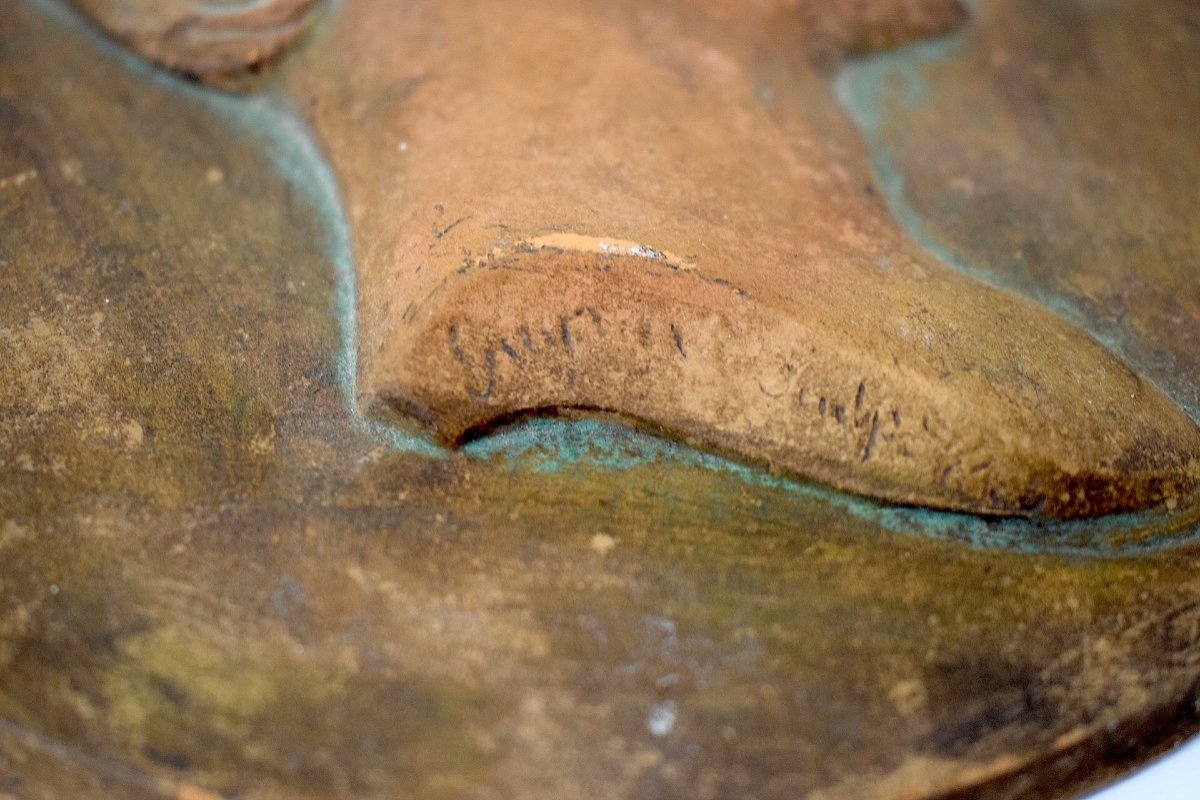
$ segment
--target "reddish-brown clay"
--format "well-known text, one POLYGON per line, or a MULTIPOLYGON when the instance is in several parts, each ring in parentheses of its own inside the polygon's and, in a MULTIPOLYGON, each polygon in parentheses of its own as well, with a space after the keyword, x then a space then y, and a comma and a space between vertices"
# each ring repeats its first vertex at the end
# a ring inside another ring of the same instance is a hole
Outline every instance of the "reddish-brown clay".
POLYGON ((1082 517, 1185 502, 1200 478, 1200 430, 1169 399, 1082 332, 1027 299, 975 281, 937 261, 903 234, 876 195, 860 138, 832 101, 824 68, 839 57, 942 32, 963 21, 958 5, 946 2, 778 3, 750 12, 729 3, 442 2, 376 2, 340 6, 320 35, 285 67, 282 86, 308 116, 340 180, 358 259, 361 404, 399 409, 451 443, 518 413, 574 407, 614 412, 703 444, 850 491, 896 502, 987 514, 1082 517))

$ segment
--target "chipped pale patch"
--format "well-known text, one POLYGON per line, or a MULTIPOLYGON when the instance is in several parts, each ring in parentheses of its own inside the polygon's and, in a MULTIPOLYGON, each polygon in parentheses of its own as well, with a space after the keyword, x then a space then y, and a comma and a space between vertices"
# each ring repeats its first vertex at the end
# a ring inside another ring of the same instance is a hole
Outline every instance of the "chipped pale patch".
POLYGON ((917 680, 903 680, 896 683, 888 692, 888 696, 900 715, 906 717, 912 717, 926 708, 928 700, 928 693, 923 683, 917 680))
POLYGON ((122 426, 127 449, 132 450, 137 448, 143 443, 144 437, 144 433, 143 428, 140 423, 135 420, 130 420, 122 426))
POLYGON ((0 190, 12 188, 19 188, 28 182, 37 178, 37 171, 32 169, 4 178, 0 178, 0 190))
POLYGON ((629 240, 588 236, 574 233, 556 233, 533 238, 525 244, 534 249, 551 249, 576 252, 638 257, 660 262, 675 269, 692 270, 697 268, 685 259, 670 252, 645 246, 629 240))
POLYGON ((8 519, 0 527, 0 552, 2 552, 5 548, 22 541, 28 538, 30 534, 29 528, 20 524, 14 520, 8 519))
POLYGON ((85 181, 83 162, 77 158, 69 158, 61 161, 59 165, 60 171, 63 178, 70 182, 80 186, 84 185, 85 181))
POLYGON ((275 429, 271 428, 266 433, 253 437, 250 443, 250 451, 253 455, 261 457, 269 457, 274 455, 276 450, 276 443, 277 435, 275 429))
POLYGON ((615 538, 607 534, 600 533, 593 535, 590 541, 590 548, 602 556, 608 555, 615 548, 617 543, 615 538))

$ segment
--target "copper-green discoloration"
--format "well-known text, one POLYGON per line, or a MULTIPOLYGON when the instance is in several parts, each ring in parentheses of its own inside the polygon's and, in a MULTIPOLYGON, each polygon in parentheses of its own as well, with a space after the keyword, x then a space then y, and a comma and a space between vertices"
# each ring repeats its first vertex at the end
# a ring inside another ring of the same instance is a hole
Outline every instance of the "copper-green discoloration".
POLYGON ((436 460, 395 452, 364 432, 346 409, 335 357, 342 345, 325 226, 254 140, 197 103, 135 76, 21 3, 0 19, 0 177, 35 174, 0 190, 0 794, 30 797, 481 797, 877 797, 994 787, 1044 797, 1096 780, 1111 765, 1192 724, 1200 669, 1200 550, 1190 543, 1140 555, 1021 554, 902 534, 826 495, 669 459, 641 459, 618 470, 586 459, 541 472, 534 461, 453 454, 436 460))
POLYGON ((938 58, 924 58, 929 49, 880 56, 853 67, 845 82, 851 109, 890 181, 892 209, 947 259, 992 282, 1020 288, 1092 332, 1150 376, 1195 416, 1200 411, 1197 276, 1200 158, 1194 135, 1200 119, 1200 13, 1194 3, 1028 2, 1021 0, 979 1, 971 25, 942 48, 938 58), (923 84, 923 103, 913 104, 879 89, 894 83, 923 84))

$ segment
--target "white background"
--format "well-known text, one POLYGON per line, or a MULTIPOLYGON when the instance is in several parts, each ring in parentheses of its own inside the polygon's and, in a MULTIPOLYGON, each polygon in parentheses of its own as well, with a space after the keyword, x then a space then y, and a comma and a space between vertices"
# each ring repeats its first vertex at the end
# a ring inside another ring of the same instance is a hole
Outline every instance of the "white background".
POLYGON ((1088 800, 1200 800, 1200 737, 1196 737, 1113 786, 1089 796, 1088 800))

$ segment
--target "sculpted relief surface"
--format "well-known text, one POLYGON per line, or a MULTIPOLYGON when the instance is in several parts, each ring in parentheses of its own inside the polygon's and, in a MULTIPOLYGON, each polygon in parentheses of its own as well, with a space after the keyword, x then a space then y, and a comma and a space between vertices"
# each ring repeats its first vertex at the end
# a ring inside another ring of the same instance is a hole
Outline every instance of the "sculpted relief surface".
POLYGON ((966 21, 960 5, 949 0, 833 4, 639 3, 356 2, 338 10, 304 45, 295 43, 316 9, 312 1, 207 5, 79 0, 81 8, 146 57, 218 85, 236 84, 293 45, 299 50, 277 79, 330 158, 346 203, 358 271, 358 402, 369 408, 388 407, 452 444, 523 413, 576 409, 610 412, 785 472, 891 502, 996 515, 1089 517, 1187 501, 1200 479, 1200 430, 1172 401, 1080 330, 1024 298, 972 279, 933 257, 901 230, 878 194, 861 139, 834 101, 828 74, 843 59, 948 33, 966 21))
POLYGON ((15 0, 0 16, 0 797, 161 798, 793 798, 1061 797, 1100 783, 1196 728, 1200 662, 1200 242, 1194 221, 1200 213, 1200 11, 1184 0, 760 0, 15 0))

